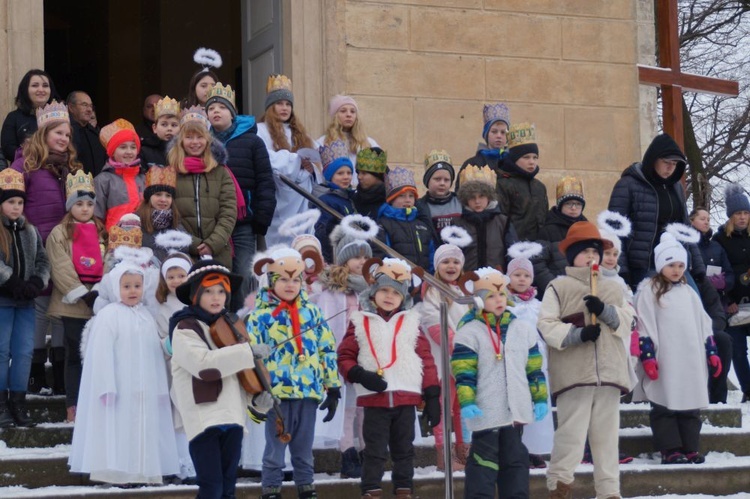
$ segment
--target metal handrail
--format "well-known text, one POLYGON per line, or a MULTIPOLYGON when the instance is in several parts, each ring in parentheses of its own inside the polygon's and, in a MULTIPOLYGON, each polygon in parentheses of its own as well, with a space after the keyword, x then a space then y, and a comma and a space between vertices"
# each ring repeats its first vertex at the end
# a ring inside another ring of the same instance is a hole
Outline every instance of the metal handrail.
MULTIPOLYGON (((441 362, 443 373, 441 383, 443 418, 442 417, 444 439, 443 457, 445 465, 445 499, 454 499, 451 452, 452 434, 452 409, 450 401, 450 365, 448 316, 446 298, 460 304, 474 304, 474 299, 470 296, 466 296, 456 293, 452 288, 433 276, 425 273, 423 280, 438 290, 441 296, 440 313, 441 341, 441 362)), ((310 193, 306 191, 285 175, 277 175, 280 180, 317 207, 339 220, 343 220, 344 216, 310 193)), ((374 238, 369 241, 391 257, 404 260, 413 268, 418 266, 402 255, 378 239, 374 238)), ((459 427, 456 431, 462 431, 459 427)))

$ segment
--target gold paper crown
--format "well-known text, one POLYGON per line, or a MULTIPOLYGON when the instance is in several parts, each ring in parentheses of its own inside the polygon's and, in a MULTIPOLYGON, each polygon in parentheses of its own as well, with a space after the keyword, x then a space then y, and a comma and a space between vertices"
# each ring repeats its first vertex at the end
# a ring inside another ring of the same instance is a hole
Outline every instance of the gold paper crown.
POLYGON ((190 121, 195 121, 201 123, 204 127, 208 129, 210 124, 204 109, 199 106, 190 106, 192 107, 183 110, 181 114, 180 121, 181 126, 190 121))
POLYGON ((40 128, 51 123, 60 122, 70 122, 69 115, 67 106, 61 102, 54 101, 36 110, 37 127, 40 128))
POLYGON ((433 165, 440 162, 447 163, 452 165, 452 161, 450 156, 447 151, 443 150, 431 150, 425 157, 424 163, 425 169, 429 169, 433 165))
POLYGON ((235 107, 235 93, 231 86, 232 85, 223 86, 223 83, 218 82, 211 87, 207 95, 207 101, 214 97, 219 97, 223 98, 227 100, 235 107))
POLYGON ((173 166, 165 166, 153 165, 148 170, 145 177, 146 187, 155 186, 165 186, 176 187, 176 172, 173 166))
POLYGON ((511 127, 507 135, 508 141, 508 147, 511 148, 521 145, 528 144, 533 144, 537 143, 535 125, 527 123, 520 123, 511 127))
POLYGON ((491 186, 495 190, 497 183, 497 174, 488 166, 480 167, 468 164, 459 174, 459 183, 463 185, 468 182, 475 181, 485 183, 491 186))
POLYGON ((133 248, 141 248, 143 235, 140 227, 123 228, 117 225, 113 225, 109 230, 108 249, 110 252, 120 246, 125 246, 133 248))
POLYGON ((86 173, 80 168, 75 174, 69 173, 66 179, 66 198, 67 198, 74 194, 81 192, 89 192, 94 194, 95 190, 93 181, 93 177, 91 173, 86 173))
POLYGON ((106 149, 109 142, 114 135, 120 131, 125 130, 130 130, 135 132, 135 128, 130 122, 124 119, 120 118, 102 128, 99 134, 100 142, 105 149, 106 149))
POLYGON ((180 104, 177 100, 173 99, 168 96, 165 96, 156 103, 155 108, 155 121, 162 116, 174 116, 179 117, 181 109, 180 104))
POLYGON ((356 158, 356 167, 357 171, 361 171, 379 174, 385 175, 387 168, 387 152, 383 150, 380 154, 371 148, 366 148, 359 151, 356 158))
POLYGON ((268 76, 266 91, 267 94, 277 90, 285 90, 292 91, 292 82, 287 76, 279 74, 272 75, 268 76))
POLYGON ((582 180, 573 176, 566 176, 561 178, 556 187, 556 201, 558 206, 559 206, 568 199, 577 199, 584 200, 584 189, 582 180))
POLYGON ((18 191, 25 192, 25 186, 23 174, 11 168, 4 168, 0 173, 0 190, 5 191, 18 191))

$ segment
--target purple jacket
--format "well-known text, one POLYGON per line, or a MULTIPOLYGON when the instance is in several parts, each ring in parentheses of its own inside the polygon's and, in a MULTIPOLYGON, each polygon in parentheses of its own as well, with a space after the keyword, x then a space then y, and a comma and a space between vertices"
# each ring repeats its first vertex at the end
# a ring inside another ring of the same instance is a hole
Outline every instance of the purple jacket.
POLYGON ((60 179, 47 170, 41 169, 29 173, 24 171, 22 155, 17 154, 15 159, 11 165, 12 168, 24 174, 26 197, 24 209, 24 215, 29 222, 37 228, 42 238, 42 242, 46 244, 46 239, 54 227, 59 224, 66 213, 65 204, 66 200, 65 195, 64 179, 60 179))

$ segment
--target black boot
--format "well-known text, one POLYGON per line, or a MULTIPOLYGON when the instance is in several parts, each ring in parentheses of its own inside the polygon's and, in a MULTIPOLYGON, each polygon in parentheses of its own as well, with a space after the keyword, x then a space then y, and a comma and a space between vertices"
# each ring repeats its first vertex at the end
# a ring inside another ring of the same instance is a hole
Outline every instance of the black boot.
POLYGON ((32 421, 31 417, 30 417, 26 408, 26 392, 16 392, 10 391, 8 406, 12 417, 17 427, 31 427, 36 426, 36 423, 32 421))
POLYGON ((52 347, 50 357, 51 357, 53 380, 53 395, 65 395, 65 390, 64 376, 65 368, 65 351, 64 347, 52 347))
POLYGON ((261 499, 282 499, 281 491, 281 487, 263 487, 262 492, 261 499))
POLYGON ((8 394, 7 390, 2 390, 0 393, 0 428, 9 428, 14 426, 14 421, 9 410, 8 405, 8 394))
POLYGON ((46 350, 39 349, 34 351, 34 354, 32 362, 28 384, 27 391, 33 394, 39 394, 44 390, 49 389, 46 380, 45 360, 37 360, 42 356, 40 352, 45 355, 42 357, 46 358, 46 350))
POLYGON ((342 478, 361 478, 362 467, 359 454, 354 447, 350 447, 342 453, 341 460, 342 458, 340 476, 342 478))
POLYGON ((297 486, 298 499, 317 499, 317 496, 314 484, 308 485, 297 486))

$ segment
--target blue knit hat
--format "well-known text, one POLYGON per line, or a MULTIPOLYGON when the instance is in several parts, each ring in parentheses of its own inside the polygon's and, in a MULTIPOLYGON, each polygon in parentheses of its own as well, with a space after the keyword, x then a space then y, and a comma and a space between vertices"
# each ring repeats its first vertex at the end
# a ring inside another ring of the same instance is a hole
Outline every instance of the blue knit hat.
POLYGON ((349 152, 346 143, 340 140, 336 140, 329 145, 324 145, 319 148, 319 151, 323 165, 324 165, 323 174, 327 182, 331 183, 334 175, 340 168, 347 167, 352 173, 354 169, 351 161, 349 158, 349 152))
POLYGON ((750 211, 750 202, 741 186, 737 184, 729 184, 725 190, 725 195, 726 213, 727 217, 731 217, 735 213, 739 211, 750 211))

